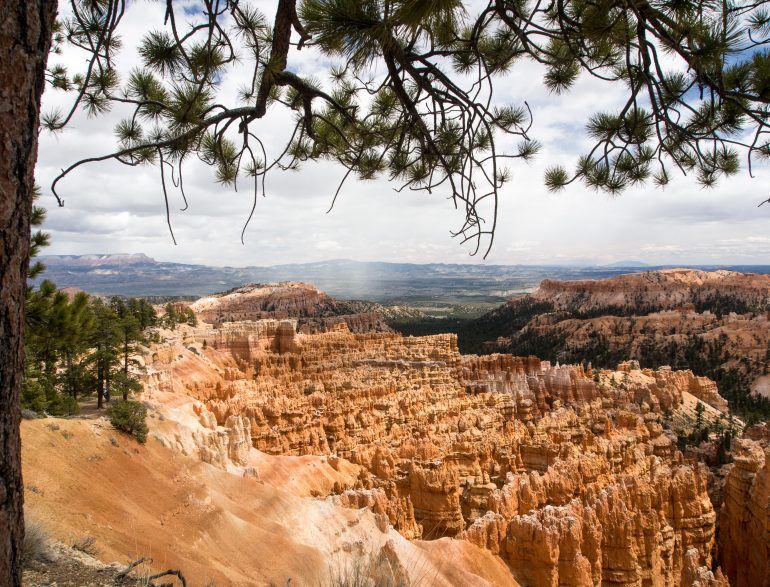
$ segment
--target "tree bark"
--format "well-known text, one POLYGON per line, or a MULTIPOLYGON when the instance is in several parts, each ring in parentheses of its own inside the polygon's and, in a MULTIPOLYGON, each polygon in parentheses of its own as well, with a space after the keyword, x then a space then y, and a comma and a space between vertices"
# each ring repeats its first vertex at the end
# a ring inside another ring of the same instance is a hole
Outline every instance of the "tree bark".
POLYGON ((104 390, 102 396, 104 397, 105 401, 109 402, 112 392, 110 388, 111 386, 111 381, 110 377, 111 373, 110 363, 107 361, 105 361, 104 372, 104 390))
POLYGON ((128 400, 128 389, 127 385, 128 379, 129 352, 129 344, 128 333, 126 333, 124 340, 124 381, 123 400, 126 401, 128 400))
MULTIPOLYGON (((103 359, 100 353, 100 355, 97 360, 97 408, 101 409, 103 407, 104 387, 104 378, 103 359)), ((100 344, 97 352, 101 353, 101 346, 100 344)))
POLYGON ((296 0, 279 0, 274 22, 272 43, 269 66, 264 68, 255 105, 257 118, 263 117, 266 111, 269 94, 275 81, 275 74, 284 71, 287 65, 287 59, 291 38, 292 22, 296 14, 296 0))
POLYGON ((20 441, 20 417, 19 396, 24 364, 24 303, 29 260, 30 222, 34 184, 34 171, 37 155, 40 101, 45 81, 45 66, 50 47, 56 8, 56 0, 0 0, 0 585, 21 586, 21 547, 24 529, 20 441))

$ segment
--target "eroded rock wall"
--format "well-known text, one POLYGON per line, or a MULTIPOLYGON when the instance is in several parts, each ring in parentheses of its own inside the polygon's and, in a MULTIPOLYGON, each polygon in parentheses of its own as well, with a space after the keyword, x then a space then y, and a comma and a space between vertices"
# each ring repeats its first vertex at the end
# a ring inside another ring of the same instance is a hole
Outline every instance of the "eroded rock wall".
POLYGON ((739 439, 733 442, 733 464, 724 486, 724 502, 720 516, 719 545, 723 570, 734 587, 770 585, 770 449, 768 443, 745 439, 739 439))
POLYGON ((602 371, 508 355, 460 356, 455 336, 403 337, 393 333, 350 333, 344 325, 321 334, 297 334, 291 321, 234 322, 224 327, 180 328, 176 339, 159 346, 148 358, 147 387, 183 393, 195 402, 197 415, 209 430, 202 442, 210 462, 227 464, 243 459, 244 438, 262 452, 286 455, 332 455, 361 467, 354 481, 335 483, 330 499, 342 506, 371 508, 384 526, 392 525, 408 538, 434 539, 447 536, 465 539, 502 557, 523 585, 579 585, 609 583, 628 585, 672 585, 709 579, 714 538, 716 516, 707 492, 707 476, 700 467, 683 462, 674 435, 664 429, 662 413, 680 406, 684 393, 710 393, 708 382, 687 372, 642 370, 628 364, 619 371, 602 371))

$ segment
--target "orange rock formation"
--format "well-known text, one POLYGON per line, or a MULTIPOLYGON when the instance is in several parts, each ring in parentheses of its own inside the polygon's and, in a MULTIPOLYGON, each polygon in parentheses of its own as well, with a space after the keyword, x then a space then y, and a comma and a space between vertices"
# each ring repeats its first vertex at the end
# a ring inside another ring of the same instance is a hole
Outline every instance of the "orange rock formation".
MULTIPOLYGON (((699 364, 701 371, 713 373, 718 369, 733 373, 732 381, 745 378, 740 392, 770 396, 770 355, 766 346, 770 336, 770 275, 748 274, 721 270, 712 272, 687 269, 670 269, 623 275, 601 280, 560 281, 544 280, 536 291, 523 297, 515 298, 479 319, 461 340, 478 350, 510 352, 535 346, 543 353, 562 360, 593 360, 606 362, 608 356, 638 359, 647 365, 678 364, 699 364), (479 336, 487 342, 471 339, 479 336)), ((726 411, 726 401, 711 395, 712 405, 721 411, 726 411)))
POLYGON ((224 468, 260 479, 264 462, 254 458, 254 449, 273 455, 326 455, 333 467, 353 467, 357 471, 313 491, 340 506, 371 509, 382 527, 394 526, 405 538, 431 540, 447 536, 463 539, 504 559, 523 585, 649 584, 724 585, 722 575, 711 573, 716 514, 707 493, 707 477, 704 467, 683 462, 674 435, 664 429, 662 411, 675 410, 694 395, 720 403, 712 383, 689 372, 639 370, 635 364, 624 364, 618 372, 600 371, 507 355, 460 356, 454 335, 408 338, 391 333, 351 333, 344 324, 319 334, 296 334, 296 321, 267 320, 179 328, 171 340, 155 346, 147 356, 146 396, 167 418, 154 432, 163 444, 224 468), (187 422, 188 433, 168 426, 173 422, 187 422))
POLYGON ((386 331, 391 330, 384 322, 381 306, 366 302, 338 300, 310 285, 297 282, 284 282, 276 284, 256 285, 247 285, 222 294, 218 294, 202 298, 190 305, 200 319, 211 324, 220 324, 225 322, 296 318, 301 332, 319 332, 327 330, 340 323, 346 323, 353 332, 386 331))
POLYGON ((675 310, 687 307, 692 308, 714 301, 718 298, 729 299, 733 303, 737 302, 752 310, 760 310, 770 304, 770 275, 741 273, 727 270, 707 271, 688 269, 666 269, 641 272, 600 280, 582 280, 568 281, 544 280, 537 291, 532 294, 533 299, 553 301, 557 309, 584 312, 600 308, 633 309, 647 307, 656 311, 675 310))
POLYGON ((770 446, 766 441, 735 440, 733 450, 734 460, 724 488, 724 502, 720 518, 719 548, 724 571, 733 586, 769 585, 770 579, 770 446))

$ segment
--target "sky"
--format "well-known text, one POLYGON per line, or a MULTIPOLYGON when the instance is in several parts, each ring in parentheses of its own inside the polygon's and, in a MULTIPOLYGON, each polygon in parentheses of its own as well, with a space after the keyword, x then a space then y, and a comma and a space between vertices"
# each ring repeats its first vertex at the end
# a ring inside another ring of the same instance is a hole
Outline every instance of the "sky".
MULTIPOLYGON (((184 179, 189 208, 181 212, 181 195, 172 194, 172 222, 178 245, 174 245, 168 232, 158 167, 131 168, 115 162, 93 163, 79 168, 59 184, 65 207, 57 207, 49 186, 60 169, 80 159, 114 151, 113 127, 121 117, 119 109, 95 119, 78 114, 64 132, 55 135, 41 131, 36 177, 45 194, 40 203, 49 210, 45 228, 53 238, 47 254, 143 253, 163 261, 238 266, 309 262, 340 258, 368 261, 516 264, 602 264, 634 259, 652 264, 770 264, 770 206, 756 207, 767 196, 770 170, 756 167, 753 180, 745 170, 710 189, 702 189, 692 178, 676 175, 664 191, 650 186, 631 189, 616 197, 598 193, 576 182, 557 194, 548 192, 543 183, 544 169, 558 162, 570 169, 588 144, 583 123, 592 112, 616 109, 623 100, 623 90, 591 78, 580 78, 569 95, 550 95, 543 85, 540 66, 522 61, 505 77, 496 79, 495 96, 502 102, 520 104, 526 99, 535 117, 530 135, 544 145, 533 163, 512 162, 512 180, 501 189, 495 245, 485 261, 449 235, 463 220, 444 193, 395 192, 397 186, 384 180, 347 182, 332 212, 326 213, 344 170, 330 163, 306 164, 297 171, 278 171, 267 176, 266 197, 260 197, 243 245, 240 233, 251 208, 252 193, 244 181, 239 192, 215 183, 212 170, 200 164, 187 165, 184 179)), ((145 32, 163 25, 163 3, 131 2, 121 27, 123 46, 117 68, 125 74, 138 63, 135 47, 145 32)), ((252 129, 274 152, 285 140, 291 114, 276 106, 252 129)), ((289 65, 296 72, 328 80, 328 62, 312 51, 291 52, 289 65)), ((220 100, 232 101, 249 74, 245 66, 229 74, 221 83, 220 100)), ((43 111, 66 107, 73 96, 49 89, 44 94, 43 111)), ((84 55, 69 50, 53 59, 77 71, 84 68, 84 55)), ((274 14, 273 1, 257 2, 266 15, 274 14)))

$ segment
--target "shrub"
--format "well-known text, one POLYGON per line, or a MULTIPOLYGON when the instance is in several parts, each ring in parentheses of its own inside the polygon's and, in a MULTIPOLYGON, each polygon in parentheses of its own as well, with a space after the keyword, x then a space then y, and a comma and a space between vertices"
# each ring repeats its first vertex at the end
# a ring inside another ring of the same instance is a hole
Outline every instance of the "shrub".
POLYGON ((148 430, 146 422, 147 409, 142 403, 130 400, 114 402, 107 410, 107 415, 112 425, 117 429, 132 435, 141 443, 146 442, 148 430))
POLYGON ((21 557, 23 566, 27 566, 33 561, 48 562, 54 558, 49 543, 50 538, 45 526, 41 521, 33 519, 25 519, 25 531, 23 540, 21 557))
POLYGON ((410 583, 404 571, 397 562, 390 561, 387 556, 379 555, 372 553, 363 553, 349 561, 345 562, 338 560, 331 562, 329 568, 329 575, 324 587, 370 587, 374 585, 378 587, 408 587, 410 583))
POLYGON ((49 403, 47 411, 51 416, 66 416, 78 414, 80 410, 78 402, 71 396, 67 395, 58 395, 49 403))
POLYGON ((22 409, 40 414, 45 413, 54 416, 69 416, 79 413, 79 404, 72 396, 58 393, 54 388, 43 385, 40 381, 28 377, 23 380, 20 400, 22 409))
POLYGON ((22 408, 32 410, 38 413, 44 412, 47 406, 45 390, 43 385, 37 380, 29 377, 25 377, 22 383, 21 395, 20 399, 22 408))

